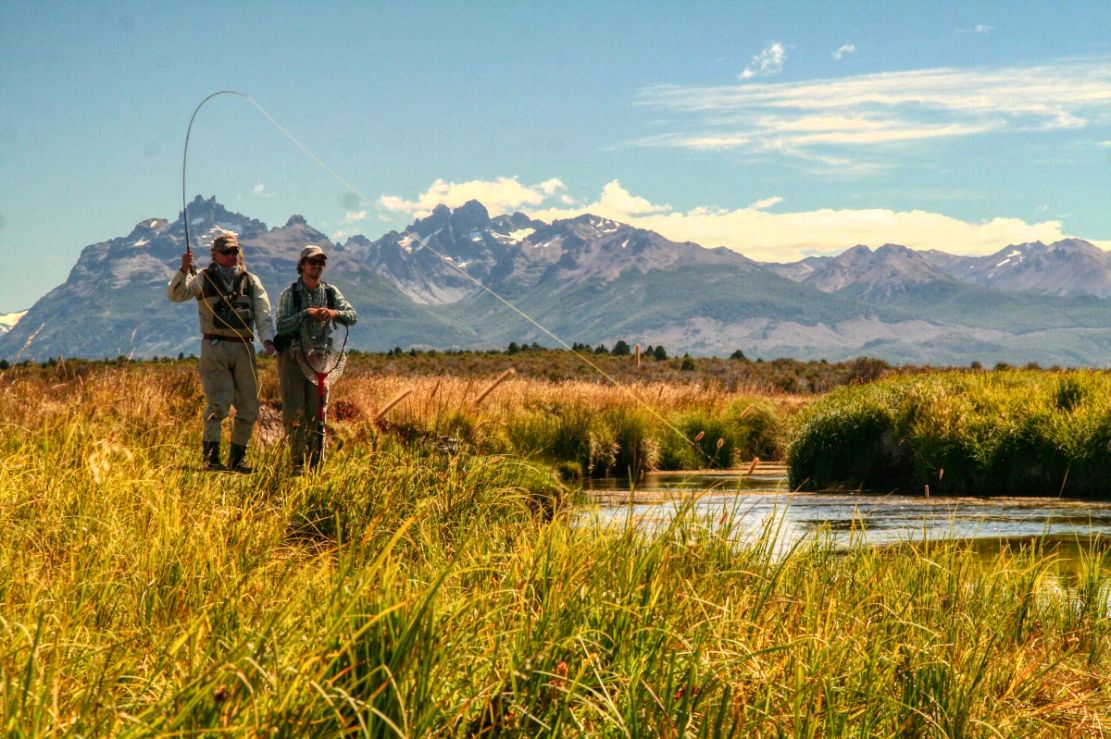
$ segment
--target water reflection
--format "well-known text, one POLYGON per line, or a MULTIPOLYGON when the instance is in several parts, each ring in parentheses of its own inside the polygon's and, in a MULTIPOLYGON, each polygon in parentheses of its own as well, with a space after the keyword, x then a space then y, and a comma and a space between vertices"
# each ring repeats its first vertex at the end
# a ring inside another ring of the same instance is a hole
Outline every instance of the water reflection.
POLYGON ((955 539, 1002 542, 1047 538, 1058 541, 1089 541, 1094 537, 1111 535, 1111 503, 1049 498, 965 498, 833 493, 796 493, 789 491, 783 466, 765 466, 751 476, 731 472, 693 473, 653 473, 630 488, 627 480, 593 480, 584 491, 597 505, 593 512, 604 522, 624 522, 630 518, 647 525, 666 525, 680 505, 690 505, 707 520, 730 523, 741 535, 757 536, 766 530, 776 531, 776 549, 784 550, 820 532, 842 547, 855 543, 891 544, 925 540, 955 539))

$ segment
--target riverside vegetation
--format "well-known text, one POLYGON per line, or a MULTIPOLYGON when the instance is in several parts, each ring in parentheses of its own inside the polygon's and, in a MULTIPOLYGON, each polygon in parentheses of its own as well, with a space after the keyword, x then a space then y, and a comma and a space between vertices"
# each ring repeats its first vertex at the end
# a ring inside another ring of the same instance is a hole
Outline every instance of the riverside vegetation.
MULTIPOLYGON (((257 433, 254 476, 198 472, 200 391, 192 367, 174 363, 95 367, 74 377, 66 368, 0 374, 0 719, 6 734, 186 734, 279 735, 928 736, 1099 735, 1111 725, 1111 692, 1105 680, 1111 636, 1106 552, 1094 545, 1066 577, 1036 544, 984 559, 965 545, 941 542, 891 549, 858 546, 844 553, 820 542, 777 555, 771 527, 761 538, 741 539, 727 517, 708 521, 687 506, 664 528, 606 525, 578 514, 554 467, 634 466, 680 454, 655 435, 658 419, 617 391, 590 384, 509 378, 489 393, 492 379, 370 375, 355 360, 336 389, 334 450, 320 475, 292 478, 269 404, 257 433), (413 391, 382 419, 375 415, 404 390, 413 391), (613 450, 622 439, 638 453, 613 450)), ((801 401, 689 384, 656 383, 636 388, 669 423, 704 431, 702 453, 740 458, 765 443, 781 449, 801 401)), ((272 371, 262 372, 264 399, 276 397, 272 371)))
POLYGON ((1096 497, 1111 497, 1111 375, 1097 371, 1051 372, 1008 370, 988 372, 943 371, 888 379, 864 386, 837 390, 813 405, 800 417, 788 457, 792 487, 814 489, 834 487, 913 491, 970 495, 1010 495, 1096 497))

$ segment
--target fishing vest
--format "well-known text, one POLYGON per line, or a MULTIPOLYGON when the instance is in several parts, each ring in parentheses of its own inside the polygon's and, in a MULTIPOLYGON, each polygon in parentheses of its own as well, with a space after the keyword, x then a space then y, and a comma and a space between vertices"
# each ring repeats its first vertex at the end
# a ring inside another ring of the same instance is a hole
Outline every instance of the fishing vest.
POLYGON ((253 339, 253 283, 249 273, 243 269, 237 274, 229 291, 225 290, 224 282, 217 265, 213 263, 201 273, 201 294, 198 299, 200 303, 201 325, 203 333, 249 340, 253 339))

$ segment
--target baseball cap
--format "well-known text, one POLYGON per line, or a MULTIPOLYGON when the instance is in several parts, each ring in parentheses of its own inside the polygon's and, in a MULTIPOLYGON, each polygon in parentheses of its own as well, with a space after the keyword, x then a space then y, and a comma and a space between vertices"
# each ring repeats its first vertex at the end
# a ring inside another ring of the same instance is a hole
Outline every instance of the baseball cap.
POLYGON ((219 251, 232 248, 238 248, 239 244, 237 234, 229 231, 225 231, 216 237, 212 244, 212 249, 219 251))
POLYGON ((326 254, 324 252, 319 246, 313 245, 307 245, 301 250, 299 259, 302 261, 314 257, 319 256, 327 258, 326 254))

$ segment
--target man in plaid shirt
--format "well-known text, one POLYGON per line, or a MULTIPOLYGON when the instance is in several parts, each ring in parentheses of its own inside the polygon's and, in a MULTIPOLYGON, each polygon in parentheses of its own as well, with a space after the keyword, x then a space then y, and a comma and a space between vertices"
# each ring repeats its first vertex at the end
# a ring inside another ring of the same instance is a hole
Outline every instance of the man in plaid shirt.
POLYGON ((317 388, 305 375, 297 358, 313 352, 322 355, 331 353, 334 324, 339 323, 349 327, 357 323, 356 311, 336 287, 320 279, 328 258, 319 246, 307 245, 301 251, 297 268, 300 279, 284 291, 279 298, 277 317, 279 378, 284 421, 295 471, 300 471, 306 461, 314 468, 322 459, 321 436, 309 433, 311 423, 320 411, 317 388))

